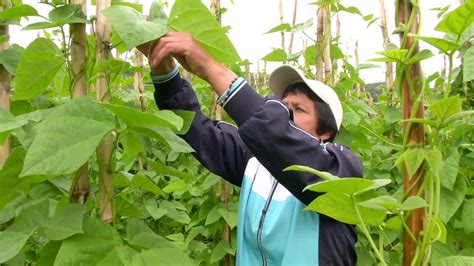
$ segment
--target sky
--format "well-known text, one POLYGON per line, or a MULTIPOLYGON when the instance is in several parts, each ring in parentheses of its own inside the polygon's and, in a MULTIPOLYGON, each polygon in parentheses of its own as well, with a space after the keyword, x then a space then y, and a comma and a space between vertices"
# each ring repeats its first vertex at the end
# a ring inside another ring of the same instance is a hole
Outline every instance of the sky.
MULTIPOLYGON (((253 63, 251 70, 257 70, 257 60, 262 68, 263 63, 260 59, 272 51, 272 48, 281 48, 280 33, 265 34, 269 29, 280 24, 279 0, 221 0, 221 5, 228 10, 222 16, 223 25, 230 26, 229 37, 234 44, 241 57, 253 63)), ((341 37, 339 45, 344 53, 351 56, 349 61, 354 64, 354 47, 357 40, 359 47, 359 63, 366 63, 369 59, 379 57, 376 52, 383 51, 382 35, 378 21, 369 26, 361 17, 341 11, 340 15, 341 27, 341 37)), ((450 10, 459 5, 459 0, 421 0, 422 12, 422 25, 421 36, 442 37, 442 33, 434 31, 434 27, 438 23, 437 12, 429 9, 451 5, 450 10)), ((380 5, 379 0, 340 0, 345 7, 356 6, 363 15, 373 14, 375 18, 380 16, 380 5)), ((309 4, 317 0, 298 0, 296 23, 302 22, 316 18, 317 6, 309 4)), ((21 27, 10 26, 11 43, 17 43, 25 47, 41 33, 33 31, 21 31, 21 27)), ((366 83, 384 81, 384 67, 374 69, 364 70, 360 73, 366 83)), ((424 72, 428 75, 443 68, 443 58, 439 55, 422 62, 424 72)), ((385 0, 386 9, 389 32, 394 30, 394 1, 385 0)), ((284 8, 284 22, 291 23, 293 14, 294 0, 283 0, 284 8)), ((304 41, 310 46, 314 42, 301 33, 295 36, 293 51, 302 50, 304 41)), ((23 3, 33 5, 42 15, 47 16, 49 7, 32 0, 23 0, 23 3)), ((304 32, 313 39, 316 31, 316 24, 304 32)), ((434 54, 438 54, 438 50, 422 42, 420 43, 421 49, 430 49, 434 54)), ((144 5, 144 14, 148 10, 151 0, 140 0, 144 5)), ((30 18, 28 22, 22 21, 24 25, 42 20, 38 18, 30 18)), ((267 67, 269 72, 280 63, 269 63, 267 67)), ((391 41, 398 45, 398 35, 391 35, 391 41)), ((89 16, 95 12, 89 5, 88 12, 89 16)), ((209 6, 211 0, 204 0, 205 5, 209 6)), ((174 1, 168 1, 170 7, 174 1)), ((288 46, 289 33, 286 37, 288 46)))

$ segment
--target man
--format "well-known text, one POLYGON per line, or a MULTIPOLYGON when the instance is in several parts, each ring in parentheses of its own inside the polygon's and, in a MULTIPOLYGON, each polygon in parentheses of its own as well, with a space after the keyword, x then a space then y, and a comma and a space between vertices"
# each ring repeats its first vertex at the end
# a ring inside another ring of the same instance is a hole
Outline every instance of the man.
POLYGON ((196 112, 191 128, 183 137, 196 151, 195 156, 206 168, 241 188, 239 208, 237 250, 237 265, 354 265, 356 261, 355 249, 356 235, 353 227, 316 213, 302 211, 317 196, 315 192, 302 190, 308 185, 320 181, 320 178, 308 173, 282 170, 291 165, 304 165, 342 177, 362 175, 361 161, 347 149, 332 143, 342 121, 342 109, 340 101, 332 89, 316 81, 308 80, 294 68, 286 66, 277 69, 269 76, 269 85, 277 97, 262 98, 244 80, 209 56, 189 34, 172 32, 162 37, 156 45, 140 49, 148 55, 155 87, 155 100, 160 109, 184 109, 196 112), (220 97, 219 102, 236 122, 239 128, 223 122, 212 121, 201 112, 197 97, 188 82, 180 78, 173 56, 186 69, 207 81, 220 97))

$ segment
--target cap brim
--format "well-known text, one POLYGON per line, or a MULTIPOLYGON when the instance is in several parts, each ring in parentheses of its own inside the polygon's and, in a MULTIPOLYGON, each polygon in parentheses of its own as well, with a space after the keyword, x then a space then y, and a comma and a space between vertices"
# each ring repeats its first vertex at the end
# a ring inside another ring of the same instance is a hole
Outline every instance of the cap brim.
POLYGON ((270 88, 275 95, 281 98, 284 91, 288 86, 297 82, 305 82, 305 79, 303 75, 291 66, 283 65, 274 70, 270 75, 268 80, 270 88))

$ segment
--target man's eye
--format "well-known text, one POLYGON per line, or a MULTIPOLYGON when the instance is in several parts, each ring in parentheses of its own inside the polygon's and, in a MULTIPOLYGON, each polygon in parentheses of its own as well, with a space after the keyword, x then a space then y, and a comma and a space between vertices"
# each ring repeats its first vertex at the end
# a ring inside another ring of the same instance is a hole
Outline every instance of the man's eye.
POLYGON ((305 112, 305 110, 301 109, 303 108, 297 107, 294 109, 298 112, 305 112))

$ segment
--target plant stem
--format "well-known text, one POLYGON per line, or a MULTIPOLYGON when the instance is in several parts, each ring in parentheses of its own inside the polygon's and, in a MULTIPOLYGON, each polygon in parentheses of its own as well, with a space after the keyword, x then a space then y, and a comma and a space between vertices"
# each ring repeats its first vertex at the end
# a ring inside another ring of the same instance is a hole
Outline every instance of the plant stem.
POLYGON ((361 228, 361 229, 368 240, 373 250, 376 254, 378 259, 379 259, 381 265, 387 265, 384 259, 383 254, 384 253, 381 254, 378 249, 366 226, 360 213, 359 209, 355 200, 353 196, 352 199, 352 200, 361 228))

